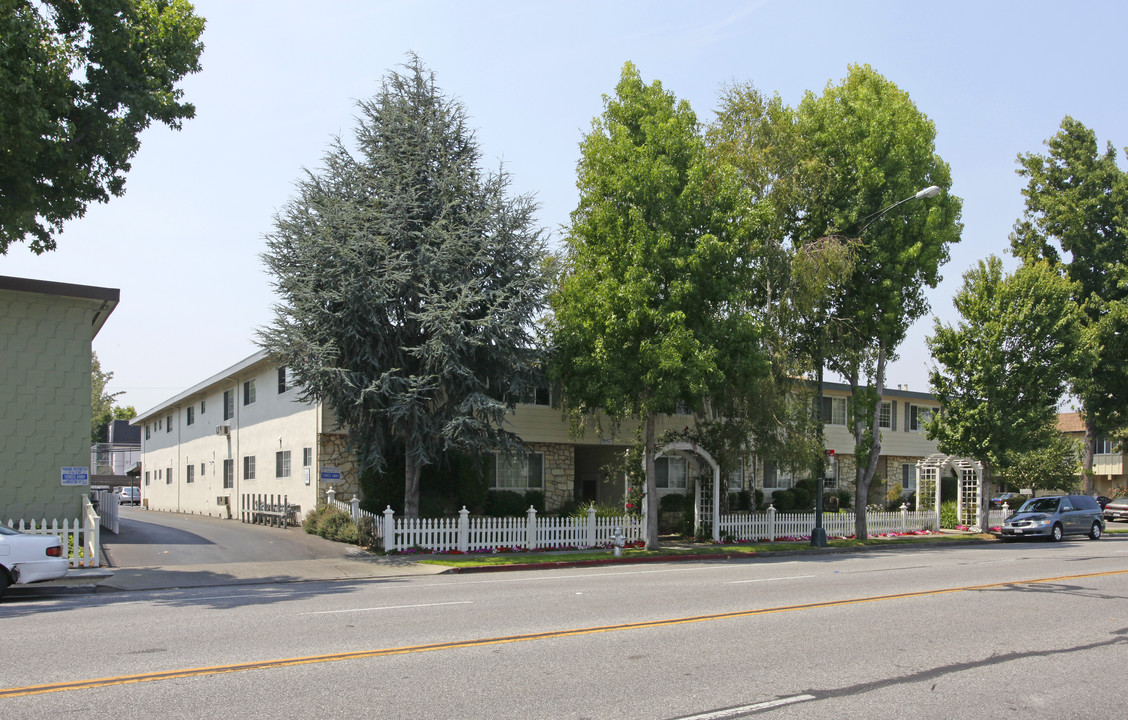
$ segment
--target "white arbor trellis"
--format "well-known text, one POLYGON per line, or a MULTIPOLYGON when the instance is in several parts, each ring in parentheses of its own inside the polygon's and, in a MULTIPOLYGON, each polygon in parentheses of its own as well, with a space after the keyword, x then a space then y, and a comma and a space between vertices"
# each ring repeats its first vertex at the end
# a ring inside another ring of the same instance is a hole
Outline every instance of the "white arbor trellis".
MULTIPOLYGON (((718 542, 720 538, 719 524, 716 519, 720 517, 720 500, 722 489, 720 483, 720 466, 710 454, 695 443, 684 441, 675 441, 662 446, 655 454, 656 461, 659 457, 677 454, 695 454, 706 461, 713 471, 713 487, 711 507, 702 509, 702 488, 700 483, 696 483, 694 492, 695 498, 695 527, 700 528, 705 523, 710 523, 714 542, 718 542)), ((646 484, 643 484, 644 492, 642 507, 642 511, 644 534, 644 541, 649 543, 647 519, 646 484)), ((643 461, 645 473, 645 458, 643 461)))
POLYGON ((940 479, 947 469, 953 469, 957 478, 957 521, 961 524, 977 527, 980 492, 983 471, 981 462, 965 458, 941 454, 933 454, 917 462, 918 474, 918 486, 916 498, 916 510, 929 510, 935 512, 936 526, 940 528, 940 479))

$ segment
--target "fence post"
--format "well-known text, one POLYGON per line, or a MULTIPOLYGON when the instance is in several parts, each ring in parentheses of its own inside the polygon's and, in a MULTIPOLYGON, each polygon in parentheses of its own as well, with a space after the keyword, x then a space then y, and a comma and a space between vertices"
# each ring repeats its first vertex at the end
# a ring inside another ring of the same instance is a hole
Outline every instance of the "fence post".
POLYGON ((527 549, 532 550, 538 548, 537 541, 536 511, 532 504, 527 512, 526 545, 527 549))
MULTIPOLYGON (((394 520, 394 512, 389 504, 384 512, 384 548, 385 552, 391 552, 396 550, 396 538, 394 520)), ((329 493, 333 492, 331 488, 329 493)))
POLYGON ((458 539, 458 550, 461 552, 468 552, 468 544, 469 524, 468 520, 469 512, 465 505, 459 512, 458 539))
POLYGON ((908 518, 907 520, 908 507, 906 503, 903 503, 900 509, 901 513, 901 532, 903 533, 907 532, 908 528, 908 518))
POLYGON ((776 509, 774 507, 771 503, 767 511, 768 517, 768 529, 769 541, 774 542, 776 537, 775 528, 776 509))
POLYGON ((587 547, 591 548, 595 547, 597 539, 596 528, 596 508, 592 503, 587 510, 587 547))
POLYGON ((359 505, 360 503, 359 499, 355 494, 350 502, 351 508, 351 518, 355 521, 359 519, 360 515, 359 505))
POLYGON ((329 486, 326 492, 327 504, 331 506, 334 504, 336 492, 332 486, 329 486))

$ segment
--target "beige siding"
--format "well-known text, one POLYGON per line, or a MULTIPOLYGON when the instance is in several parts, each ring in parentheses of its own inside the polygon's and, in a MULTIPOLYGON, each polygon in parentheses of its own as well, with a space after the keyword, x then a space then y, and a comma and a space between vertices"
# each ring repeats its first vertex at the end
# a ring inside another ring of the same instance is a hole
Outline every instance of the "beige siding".
POLYGON ((90 456, 92 322, 101 307, 101 302, 61 296, 0 290, 0 455, 5 459, 0 478, 0 522, 24 519, 74 519, 81 511, 81 497, 88 488, 61 486, 61 467, 89 466, 90 456))

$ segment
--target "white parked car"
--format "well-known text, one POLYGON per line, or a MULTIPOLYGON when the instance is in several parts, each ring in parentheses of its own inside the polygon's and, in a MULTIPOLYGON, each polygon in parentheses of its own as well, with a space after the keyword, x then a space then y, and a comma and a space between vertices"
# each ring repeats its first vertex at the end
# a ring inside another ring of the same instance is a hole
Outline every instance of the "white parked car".
POLYGON ((26 584, 63 578, 68 572, 69 561, 65 555, 59 538, 54 535, 28 535, 11 529, 5 526, 0 526, 0 597, 10 584, 26 584))
POLYGON ((119 500, 119 504, 123 504, 139 505, 141 500, 140 494, 140 489, 136 487, 130 487, 122 486, 117 492, 119 500))

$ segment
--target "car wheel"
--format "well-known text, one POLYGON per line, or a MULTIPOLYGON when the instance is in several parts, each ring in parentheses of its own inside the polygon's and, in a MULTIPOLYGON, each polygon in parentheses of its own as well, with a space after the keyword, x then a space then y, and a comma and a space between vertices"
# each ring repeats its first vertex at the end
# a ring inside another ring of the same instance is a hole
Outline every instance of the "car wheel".
POLYGON ((6 588, 10 585, 10 578, 5 568, 0 566, 0 597, 2 597, 6 588))
POLYGON ((1095 520, 1088 535, 1091 540, 1099 540, 1102 535, 1102 531, 1101 524, 1095 520))
POLYGON ((1052 528, 1050 536, 1050 540, 1053 542, 1060 542, 1063 537, 1063 526, 1059 523, 1055 523, 1052 528))

